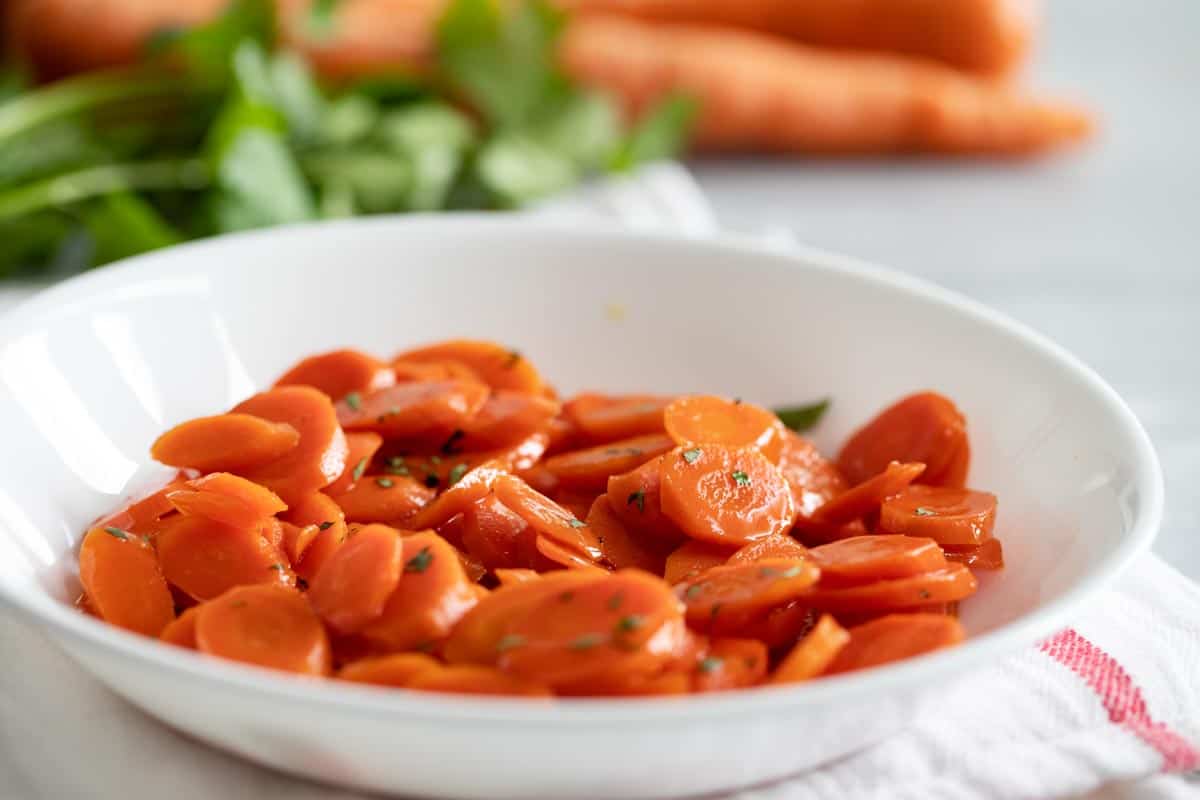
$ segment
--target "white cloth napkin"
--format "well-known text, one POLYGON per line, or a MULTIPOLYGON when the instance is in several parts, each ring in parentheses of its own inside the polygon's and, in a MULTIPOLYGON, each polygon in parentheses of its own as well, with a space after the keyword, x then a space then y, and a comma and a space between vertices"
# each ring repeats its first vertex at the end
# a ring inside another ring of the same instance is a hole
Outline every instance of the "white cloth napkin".
MULTIPOLYGON (((1152 555, 1145 555, 1106 596, 1090 604, 1072 626, 1032 648, 949 686, 940 702, 904 733, 878 746, 799 777, 710 800, 796 800, 876 798, 1151 798, 1169 800, 1200 795, 1200 626, 1200 588, 1152 555)), ((64 657, 35 630, 0 612, 0 800, 151 800, 354 800, 359 794, 319 786, 253 766, 188 739, 124 703, 64 657)), ((715 228, 710 208, 684 169, 661 164, 623 181, 600 185, 536 212, 565 217, 605 214, 639 227, 665 226, 702 236, 715 228)))

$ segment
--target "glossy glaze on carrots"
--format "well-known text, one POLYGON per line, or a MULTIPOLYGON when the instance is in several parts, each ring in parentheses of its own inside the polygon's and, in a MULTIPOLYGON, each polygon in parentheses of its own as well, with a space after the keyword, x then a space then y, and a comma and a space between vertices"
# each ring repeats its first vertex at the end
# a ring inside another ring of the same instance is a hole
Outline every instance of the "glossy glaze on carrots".
POLYGON ((301 674, 424 691, 531 697, 687 694, 799 682, 886 663, 956 644, 965 636, 955 609, 977 589, 973 570, 1002 567, 994 495, 965 488, 970 455, 965 418, 949 399, 929 391, 903 398, 852 434, 836 457, 828 458, 765 407, 726 397, 582 394, 562 402, 526 357, 492 342, 457 340, 417 348, 386 361, 349 349, 304 358, 269 389, 220 414, 184 422, 163 434, 150 449, 156 459, 181 471, 168 486, 99 520, 83 537, 79 558, 85 609, 114 625, 206 654, 301 674))

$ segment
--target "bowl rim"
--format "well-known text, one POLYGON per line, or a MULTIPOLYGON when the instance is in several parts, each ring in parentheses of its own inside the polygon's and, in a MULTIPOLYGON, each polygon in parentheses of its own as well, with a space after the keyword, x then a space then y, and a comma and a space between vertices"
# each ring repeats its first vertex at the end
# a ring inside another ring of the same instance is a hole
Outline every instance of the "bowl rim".
POLYGON ((847 256, 804 245, 781 246, 731 232, 699 237, 661 231, 626 229, 615 224, 480 213, 457 213, 377 217, 285 226, 206 239, 139 256, 67 280, 28 299, 0 319, 0 348, 22 333, 29 323, 69 299, 84 299, 128 283, 158 278, 180 252, 210 252, 219 263, 221 254, 266 239, 367 235, 382 228, 399 228, 414 236, 445 234, 501 237, 562 237, 579 241, 615 241, 643 248, 650 261, 656 249, 706 248, 739 257, 783 259, 794 269, 831 273, 867 284, 882 285, 926 302, 951 307, 974 323, 993 329, 1052 361, 1091 392, 1132 445, 1133 480, 1143 501, 1125 539, 1072 588, 1034 611, 952 648, 879 668, 805 683, 682 697, 616 698, 564 698, 550 703, 494 697, 460 697, 299 677, 190 652, 110 626, 46 595, 26 596, 0 578, 0 601, 51 632, 68 650, 84 645, 223 690, 373 717, 400 715, 428 722, 537 723, 560 725, 670 721, 747 715, 854 700, 950 678, 1012 654, 1059 629, 1086 599, 1111 586, 1137 555, 1148 550, 1161 525, 1164 501, 1163 473, 1148 435, 1124 401, 1096 372, 1044 335, 972 299, 922 279, 847 256))

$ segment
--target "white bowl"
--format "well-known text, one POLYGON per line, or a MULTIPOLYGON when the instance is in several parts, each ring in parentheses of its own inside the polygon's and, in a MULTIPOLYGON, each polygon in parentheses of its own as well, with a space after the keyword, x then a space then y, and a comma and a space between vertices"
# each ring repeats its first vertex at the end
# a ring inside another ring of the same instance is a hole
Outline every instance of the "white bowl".
POLYGON ((128 700, 183 731, 260 763, 327 781, 382 791, 442 797, 663 797, 727 789, 797 772, 861 748, 897 732, 946 681, 979 670, 1051 632, 1149 545, 1160 522, 1161 473, 1147 436, 1117 394, 1077 360, 1020 325, 961 297, 895 273, 807 249, 784 253, 732 239, 704 241, 466 216, 358 221, 235 236, 167 250, 67 281, 10 314, 0 323, 0 435, 7 457, 0 462, 0 597, 43 627, 71 656, 128 700), (951 396, 968 415, 973 454, 970 484, 997 492, 1008 568, 981 579, 981 590, 961 610, 972 639, 956 649, 880 669, 801 685, 681 699, 538 702, 439 696, 308 681, 200 656, 119 631, 76 612, 75 546, 86 523, 167 474, 148 460, 148 445, 166 425, 226 408, 270 381, 302 354, 351 345, 386 355, 415 343, 457 336, 493 338, 520 349, 564 390, 719 391, 774 405, 833 397, 833 407, 815 437, 829 451, 876 410, 915 390, 935 388, 951 396))

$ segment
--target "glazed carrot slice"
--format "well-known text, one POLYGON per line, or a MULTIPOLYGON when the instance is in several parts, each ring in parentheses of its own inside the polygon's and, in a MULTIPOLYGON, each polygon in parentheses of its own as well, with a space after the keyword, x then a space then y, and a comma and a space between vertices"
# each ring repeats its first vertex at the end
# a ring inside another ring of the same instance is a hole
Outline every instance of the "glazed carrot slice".
POLYGON ((910 577, 944 568, 947 563, 940 547, 932 539, 899 535, 866 535, 846 539, 816 547, 809 551, 809 555, 820 567, 822 585, 859 584, 875 581, 910 577))
POLYGON ((166 486, 137 501, 131 503, 123 509, 98 520, 91 526, 96 528, 115 527, 141 535, 149 535, 152 539, 156 533, 160 519, 177 512, 167 496, 172 492, 185 487, 187 481, 177 479, 166 486))
POLYGON ((279 586, 239 586, 200 606, 196 616, 196 644, 201 652, 259 666, 311 675, 326 675, 330 672, 331 650, 325 630, 303 596, 295 590, 279 586))
POLYGON ((630 675, 618 673, 596 678, 587 685, 588 696, 646 696, 681 695, 690 693, 692 689, 692 672, 679 669, 669 669, 659 674, 648 676, 638 674, 630 675))
POLYGON ((488 568, 508 567, 534 563, 535 541, 536 535, 524 519, 504 506, 495 496, 486 496, 471 505, 462 513, 462 545, 467 552, 478 559, 488 568))
POLYGON ((964 599, 974 593, 977 587, 977 581, 969 569, 959 564, 952 563, 940 569, 909 577, 878 581, 871 583, 843 588, 818 588, 806 594, 804 601, 814 608, 835 613, 852 613, 908 609, 925 605, 952 602, 964 599))
POLYGON ((538 535, 551 540, 556 544, 593 563, 601 562, 603 555, 593 531, 583 522, 545 496, 537 492, 514 475, 501 475, 495 480, 494 489, 496 497, 510 510, 522 517, 538 535))
POLYGON ((668 545, 677 545, 686 539, 684 533, 662 513, 661 494, 661 480, 662 466, 668 456, 664 455, 650 461, 630 472, 609 477, 607 488, 607 494, 612 511, 630 531, 650 536, 668 545))
POLYGON ((801 599, 769 609, 764 613, 753 615, 731 632, 742 637, 760 640, 771 649, 790 647, 809 631, 817 621, 814 613, 801 599))
POLYGON ((468 420, 442 446, 442 455, 452 455, 458 452, 493 449, 509 447, 524 440, 532 435, 546 430, 561 408, 559 403, 546 397, 513 390, 494 390, 475 415, 468 420))
POLYGON ((822 615, 810 632, 793 647, 780 663, 771 677, 770 682, 777 684, 801 682, 809 680, 823 674, 831 665, 839 653, 850 641, 850 635, 831 615, 822 615))
POLYGON ((773 463, 778 463, 783 446, 785 429, 773 413, 755 404, 708 395, 692 395, 678 398, 665 408, 663 414, 665 430, 674 443, 684 448, 700 444, 718 444, 733 448, 752 447, 759 450, 773 463))
POLYGON ((465 573, 455 548, 432 531, 424 531, 402 538, 402 575, 396 588, 388 598, 381 616, 362 629, 362 635, 369 641, 392 652, 417 649, 432 646, 446 637, 459 619, 475 605, 479 599, 465 573))
POLYGON ((470 554, 455 546, 456 554, 469 581, 473 584, 472 588, 478 597, 484 596, 490 591, 478 583, 487 573, 487 567, 479 560, 470 554))
POLYGON ((765 679, 769 664, 767 647, 760 640, 740 638, 716 638, 711 641, 707 655, 697 663, 693 680, 693 690, 697 692, 709 692, 742 688, 757 685, 765 679))
POLYGON ((662 580, 636 570, 624 570, 542 598, 507 627, 505 647, 501 648, 497 665, 506 672, 571 693, 585 692, 588 684, 615 672, 648 676, 657 673, 669 662, 682 642, 684 628, 676 599, 662 580))
POLYGON ((560 414, 548 423, 546 431, 549 436, 547 450, 547 454, 553 454, 571 449, 575 449, 580 446, 579 437, 579 429, 571 419, 560 412, 560 414))
POLYGON ((812 516, 816 523, 843 525, 860 519, 880 509, 885 500, 901 492, 923 473, 925 468, 924 464, 891 462, 883 472, 840 494, 817 509, 812 516))
POLYGON ((187 609, 163 628, 158 638, 163 642, 187 649, 196 649, 195 626, 196 616, 199 606, 194 606, 187 609))
POLYGON ((559 488, 556 492, 548 496, 579 519, 586 519, 594 502, 602 494, 596 490, 569 488, 559 488))
POLYGON ((797 517, 797 524, 801 524, 820 507, 847 490, 849 485, 839 469, 834 463, 824 458, 812 443, 788 429, 785 434, 781 456, 778 465, 791 489, 797 517))
POLYGON ((498 568, 493 571, 501 587, 534 581, 542 576, 536 570, 524 568, 498 568))
POLYGON ((729 564, 753 563, 768 558, 803 558, 810 552, 788 534, 771 536, 746 545, 739 549, 728 558, 729 564))
POLYGON ((201 517, 181 516, 164 522, 155 543, 163 575, 169 583, 197 600, 209 600, 236 586, 251 584, 288 585, 294 583, 295 577, 282 555, 264 534, 264 527, 236 528, 201 517))
POLYGON ((287 506, 277 495, 266 488, 244 478, 228 473, 213 473, 186 483, 187 488, 171 492, 166 496, 172 505, 183 514, 202 517, 238 528, 250 527, 262 522, 266 518, 286 510, 287 506))
POLYGON ((902 493, 887 500, 881 508, 879 525, 884 531, 928 537, 944 545, 978 545, 992 538, 997 506, 996 496, 991 493, 962 489, 920 486, 911 486, 902 493))
POLYGON ((698 445, 691 448, 679 448, 666 455, 661 474, 661 500, 663 514, 690 537, 713 542, 739 545, 774 534, 783 534, 790 526, 794 515, 790 491, 780 472, 760 453, 754 450, 735 450, 719 445, 698 445))
POLYGON ((347 431, 373 430, 386 438, 425 438, 442 442, 454 431, 463 427, 483 406, 490 392, 485 385, 471 381, 449 380, 432 382, 407 382, 357 397, 353 403, 344 399, 337 404, 337 418, 347 431))
POLYGON ((594 447, 560 454, 546 459, 542 466, 557 478, 562 486, 592 489, 598 492, 605 490, 609 477, 635 469, 650 460, 671 450, 676 445, 670 438, 662 434, 653 434, 612 442, 594 447))
MULTIPOLYGON (((315 526, 318 530, 298 552, 292 562, 298 576, 310 582, 325 561, 347 537, 347 526, 341 507, 323 492, 312 492, 297 499, 281 517, 283 521, 301 528, 315 526)), ((285 550, 287 545, 285 534, 285 550)))
POLYGON ((536 566, 540 569, 555 569, 559 567, 565 567, 569 569, 589 569, 599 566, 598 562, 582 555, 577 551, 564 546, 556 541, 542 534, 536 534, 534 542, 536 550, 542 558, 536 566))
POLYGON ((152 446, 151 455, 158 462, 172 466, 193 468, 205 472, 234 470, 261 466, 281 458, 296 448, 300 442, 300 431, 286 422, 276 422, 246 413, 229 413, 194 419, 176 426, 159 437, 152 446))
POLYGON ((282 535, 281 549, 291 564, 296 565, 302 558, 309 546, 321 532, 320 526, 313 524, 301 527, 288 522, 279 522, 282 535))
POLYGON ((284 456, 266 464, 249 469, 238 469, 238 474, 271 489, 288 502, 328 485, 344 471, 347 451, 346 441, 329 398, 318 390, 305 386, 287 386, 257 394, 235 407, 234 412, 254 415, 270 421, 288 423, 300 433, 300 444, 284 456))
POLYGON ((950 545, 944 546, 945 556, 947 560, 977 569, 1002 569, 1004 565, 1003 554, 1000 539, 991 538, 976 546, 950 545))
POLYGON ((448 361, 432 361, 423 363, 404 361, 393 362, 392 368, 397 382, 420 381, 466 380, 480 383, 484 383, 480 375, 466 365, 460 362, 447 360, 448 361))
POLYGON ((676 584, 695 577, 712 567, 725 564, 735 551, 731 546, 693 540, 689 540, 669 554, 666 558, 663 572, 664 578, 669 584, 676 584))
POLYGON ((343 510, 347 521, 364 523, 377 522, 398 523, 410 517, 430 502, 435 497, 436 492, 410 477, 387 475, 369 475, 356 482, 351 489, 332 498, 343 510))
POLYGON ((385 604, 400 580, 402 564, 402 547, 398 530, 383 525, 366 525, 333 553, 326 561, 311 582, 307 595, 314 610, 335 632, 345 635, 356 632, 381 615, 385 604))
POLYGON ((551 496, 557 493, 560 489, 558 478, 544 468, 544 463, 537 463, 529 467, 516 472, 516 474, 533 488, 544 495, 551 496))
MULTIPOLYGON (((970 447, 968 437, 964 435, 957 449, 942 473, 937 479, 936 484, 948 488, 965 488, 970 464, 970 447)), ((925 483, 933 483, 926 479, 925 483)))
POLYGON ((420 674, 427 671, 439 669, 441 665, 431 656, 421 653, 401 653, 360 659, 347 664, 336 673, 337 678, 353 682, 396 687, 405 687, 420 674))
POLYGON ((468 507, 490 493, 498 477, 505 473, 503 464, 495 461, 488 461, 466 472, 461 478, 436 498, 418 511, 406 521, 406 527, 416 530, 439 527, 457 515, 465 512, 468 507))
POLYGON ((907 397, 883 411, 848 440, 838 455, 837 463, 849 481, 857 485, 884 471, 891 461, 924 463, 927 467, 922 479, 926 484, 941 485, 949 467, 953 478, 961 471, 965 477, 965 467, 954 464, 955 459, 966 457, 962 448, 967 436, 964 416, 950 400, 937 393, 927 392, 907 397))
POLYGON ((353 349, 343 349, 312 356, 304 359, 277 380, 275 386, 296 385, 306 385, 321 390, 335 402, 356 394, 364 394, 388 387, 395 383, 395 376, 389 365, 369 355, 353 349))
POLYGON ((724 631, 770 608, 782 605, 803 596, 808 597, 809 591, 819 576, 819 570, 810 559, 785 559, 771 558, 753 563, 715 566, 695 577, 677 585, 675 590, 685 604, 688 623, 695 629, 724 631))
POLYGON ((596 497, 587 515, 587 522, 597 539, 605 561, 615 569, 636 568, 657 575, 663 573, 665 557, 661 544, 647 541, 643 538, 632 535, 623 525, 612 511, 607 496, 596 497))
POLYGON ((411 679, 407 687, 414 690, 479 695, 501 695, 541 697, 552 695, 548 687, 514 677, 492 667, 473 665, 455 665, 451 666, 439 666, 434 669, 421 672, 411 679))
POLYGON ((449 663, 469 663, 495 665, 503 649, 520 642, 514 639, 505 639, 507 629, 515 620, 525 617, 545 597, 574 592, 576 588, 604 578, 606 573, 596 570, 549 571, 537 579, 502 586, 483 599, 455 625, 443 648, 443 655, 449 663))
POLYGON ((604 443, 639 436, 664 432, 663 411, 675 398, 662 396, 644 395, 611 396, 595 394, 581 394, 564 404, 564 413, 577 430, 580 437, 592 443, 604 443))
POLYGON ((916 613, 918 614, 893 614, 850 628, 850 642, 841 649, 826 673, 830 675, 877 666, 959 644, 965 637, 965 632, 957 619, 945 615, 916 613))
POLYGON ((493 342, 476 340, 461 339, 442 342, 407 351, 396 356, 394 363, 416 362, 420 363, 454 361, 467 366, 493 389, 518 391, 534 395, 543 395, 544 384, 534 365, 519 352, 493 342))
POLYGON ((392 445, 385 447, 382 462, 386 473, 393 475, 408 475, 424 483, 428 488, 443 489, 455 485, 468 472, 488 462, 493 462, 497 468, 510 471, 524 470, 535 465, 545 451, 547 438, 545 433, 536 433, 511 446, 475 452, 467 452, 445 455, 438 453, 409 455, 390 450, 403 450, 392 445))
POLYGON ((383 444, 382 436, 373 432, 366 431, 346 433, 348 451, 345 468, 339 477, 326 488, 325 492, 331 496, 342 494, 350 490, 367 471, 376 453, 383 444))
POLYGON ((90 529, 82 541, 79 557, 79 577, 91 607, 102 619, 121 628, 148 636, 157 636, 174 618, 174 603, 152 546, 140 536, 114 526, 90 529))

